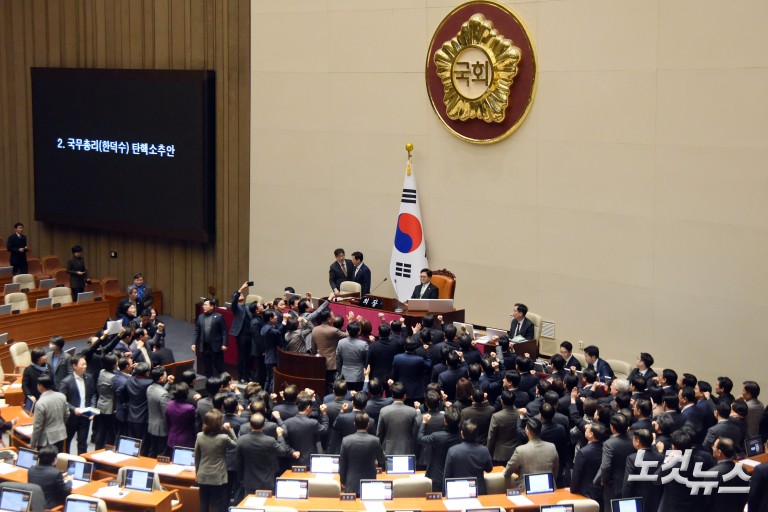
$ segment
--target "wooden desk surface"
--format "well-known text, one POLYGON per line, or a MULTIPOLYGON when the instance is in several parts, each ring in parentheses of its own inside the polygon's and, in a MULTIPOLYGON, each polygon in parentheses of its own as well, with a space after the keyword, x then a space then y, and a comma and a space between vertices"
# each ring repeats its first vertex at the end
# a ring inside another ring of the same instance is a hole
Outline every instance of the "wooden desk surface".
MULTIPOLYGON (((478 496, 479 502, 485 507, 499 507, 508 510, 538 510, 541 505, 555 504, 562 500, 577 499, 587 499, 583 496, 572 493, 564 489, 558 489, 553 493, 530 495, 524 496, 534 503, 528 506, 515 506, 505 494, 478 496)), ((342 501, 338 498, 312 498, 305 500, 279 500, 273 497, 265 500, 264 506, 275 506, 295 508, 300 511, 317 510, 330 510, 361 511, 366 509, 365 502, 358 499, 353 501, 342 501)), ((386 510, 420 510, 424 512, 443 512, 447 510, 451 510, 444 500, 428 500, 424 498, 400 498, 385 502, 386 510)), ((252 495, 240 502, 239 506, 244 506, 249 497, 256 498, 252 495)))
MULTIPOLYGON (((150 510, 158 512, 171 512, 171 507, 172 493, 168 491, 154 491, 150 492, 132 491, 127 491, 126 495, 119 498, 99 497, 106 502, 109 510, 127 510, 131 511, 144 510, 150 510)), ((91 496, 101 488, 108 486, 107 480, 100 480, 98 481, 93 481, 76 489, 76 493, 91 496)))
MULTIPOLYGON (((753 457, 749 457, 749 459, 762 463, 768 462, 768 453, 764 453, 753 457)), ((743 465, 744 472, 751 476, 755 468, 749 465, 743 465)))
MULTIPOLYGON (((5 473, 0 474, 0 481, 4 481, 22 483, 28 483, 28 476, 27 469, 22 467, 18 467, 10 466, 15 468, 13 471, 5 473)), ((11 468, 7 467, 11 465, 4 463, 0 463, 0 466, 3 466, 3 470, 9 469, 11 468)))
MULTIPOLYGON (((96 332, 110 315, 108 302, 104 301, 67 304, 56 308, 48 308, 40 310, 32 309, 14 315, 3 315, 0 319, 0 332, 7 333, 9 338, 27 343, 30 349, 39 346, 47 345, 53 336, 60 335, 69 340, 86 338, 96 332)), ((0 350, 0 361, 6 373, 13 373, 13 365, 9 352, 9 346, 2 346, 0 350)))
MULTIPOLYGON (((98 454, 103 453, 104 449, 81 454, 87 461, 92 462, 99 468, 115 475, 121 467, 135 467, 144 468, 154 472, 155 467, 164 465, 158 463, 157 459, 142 456, 115 463, 106 462, 98 459, 98 454), (93 455, 97 455, 96 459, 93 455)), ((195 471, 184 471, 176 475, 169 475, 159 474, 161 482, 171 482, 188 486, 195 485, 195 471)))
MULTIPOLYGON (((319 476, 315 473, 307 472, 295 472, 292 470, 286 470, 281 474, 280 478, 304 480, 309 479, 313 479, 319 476)), ((388 474, 382 471, 381 473, 377 474, 376 479, 379 480, 395 480, 403 478, 410 478, 411 474, 388 474)), ((497 473, 503 473, 505 466, 494 466, 493 470, 488 474, 497 473)), ((420 476, 425 476, 425 471, 421 470, 415 472, 415 475, 420 476)), ((334 473, 333 478, 337 481, 339 481, 339 475, 334 473)))
POLYGON ((3 391, 3 396, 7 405, 14 406, 24 406, 25 398, 21 384, 21 379, 17 379, 7 385, 3 391))

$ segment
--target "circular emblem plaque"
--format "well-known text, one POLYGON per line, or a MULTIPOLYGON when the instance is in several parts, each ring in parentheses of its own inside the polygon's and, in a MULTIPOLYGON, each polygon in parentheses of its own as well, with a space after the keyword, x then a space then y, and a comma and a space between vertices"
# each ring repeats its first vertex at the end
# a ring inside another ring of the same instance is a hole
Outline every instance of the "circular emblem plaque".
POLYGON ((478 1, 464 4, 453 10, 441 23, 434 34, 427 54, 426 71, 427 90, 433 108, 445 126, 457 137, 470 142, 484 144, 498 142, 511 134, 522 124, 533 102, 536 85, 536 58, 533 43, 525 27, 516 15, 503 6, 490 2, 478 1))

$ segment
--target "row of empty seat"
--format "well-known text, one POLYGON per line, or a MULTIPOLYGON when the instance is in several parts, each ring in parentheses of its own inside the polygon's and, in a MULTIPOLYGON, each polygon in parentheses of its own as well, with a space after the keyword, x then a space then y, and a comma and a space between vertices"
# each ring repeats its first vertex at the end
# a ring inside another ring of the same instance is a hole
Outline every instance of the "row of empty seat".
MULTIPOLYGON (((30 309, 28 297, 26 293, 21 292, 7 293, 4 298, 4 302, 7 306, 9 304, 12 306, 11 311, 24 311, 30 309)), ((48 292, 48 297, 51 298, 51 305, 62 304, 68 304, 73 303, 72 292, 69 287, 57 287, 55 288, 51 288, 48 292)))

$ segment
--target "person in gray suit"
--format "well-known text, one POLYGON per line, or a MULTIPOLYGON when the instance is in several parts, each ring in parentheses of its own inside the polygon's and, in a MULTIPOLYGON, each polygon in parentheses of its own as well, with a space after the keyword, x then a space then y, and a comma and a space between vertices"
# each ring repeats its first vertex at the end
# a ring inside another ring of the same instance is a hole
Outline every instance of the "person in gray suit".
POLYGON ((339 462, 339 471, 340 481, 344 488, 344 492, 360 494, 360 479, 376 479, 376 466, 385 467, 385 455, 378 438, 367 432, 370 419, 367 413, 359 411, 355 413, 354 421, 356 432, 342 439, 339 462))
POLYGON ((404 385, 398 381, 390 386, 390 392, 394 400, 392 404, 385 407, 381 410, 377 427, 377 435, 384 451, 388 455, 406 455, 415 453, 415 441, 413 435, 417 413, 416 409, 405 405, 406 394, 404 385))
POLYGON ((603 498, 605 510, 610 510, 611 500, 621 497, 623 479, 626 467, 626 460, 635 450, 632 439, 627 433, 629 422, 628 418, 619 412, 613 415, 610 420, 611 437, 604 442, 601 466, 595 481, 601 483, 603 487, 603 498))
POLYGON ((66 340, 61 336, 54 336, 51 340, 49 346, 51 350, 48 354, 47 360, 47 364, 53 377, 54 387, 53 389, 58 390, 60 385, 64 378, 73 373, 73 369, 71 363, 71 356, 62 350, 66 340))
POLYGON ((157 366, 151 370, 150 375, 152 382, 147 389, 148 427, 147 429, 150 445, 147 456, 152 458, 168 455, 168 430, 166 425, 165 414, 166 408, 171 399, 167 389, 167 383, 173 381, 173 376, 169 379, 163 366, 157 366))
POLYGON ((309 466, 310 459, 310 455, 317 452, 316 442, 318 437, 327 434, 329 426, 329 422, 327 412, 327 407, 324 403, 319 406, 320 414, 321 412, 320 420, 314 419, 309 417, 312 412, 312 397, 301 392, 297 404, 298 414, 286 420, 284 424, 288 434, 287 438, 288 444, 300 452, 300 456, 297 461, 297 465, 304 466, 309 466))
POLYGON ((237 441, 229 423, 223 423, 221 411, 214 409, 207 413, 203 419, 203 431, 197 434, 195 446, 195 458, 196 480, 200 489, 200 512, 207 512, 214 511, 223 512, 227 510, 229 501, 226 496, 228 477, 226 465, 226 449, 231 446, 236 447, 237 441))
POLYGON ((37 385, 40 396, 35 405, 33 427, 30 446, 35 449, 39 449, 44 446, 51 445, 57 445, 62 452, 64 446, 64 442, 67 438, 66 422, 70 413, 66 398, 62 393, 53 391, 53 380, 50 374, 43 374, 38 379, 37 385))
POLYGON ((365 369, 367 364, 368 342, 357 337, 360 331, 360 325, 357 321, 348 323, 347 330, 348 336, 339 341, 336 350, 336 367, 347 384, 348 390, 358 391, 362 390, 365 378, 365 369))
POLYGON ((264 415, 260 413, 251 415, 249 422, 251 431, 240 436, 237 441, 236 458, 236 469, 238 478, 242 483, 246 495, 251 494, 258 490, 274 490, 275 478, 279 472, 278 457, 292 457, 297 460, 300 456, 300 452, 294 450, 284 441, 284 430, 280 427, 276 428, 277 439, 263 433, 266 422, 264 415))
POLYGON ((509 460, 517 446, 520 444, 520 439, 517 433, 518 414, 515 405, 515 392, 505 389, 501 395, 501 399, 502 409, 492 415, 487 440, 487 446, 490 453, 495 464, 501 465, 509 460))
POLYGON ((524 410, 519 410, 522 414, 519 419, 519 425, 525 423, 524 429, 529 442, 517 447, 506 465, 504 472, 505 478, 515 475, 519 488, 524 485, 523 475, 531 473, 551 473, 557 476, 559 468, 559 459, 555 445, 540 439, 542 424, 538 418, 533 417, 526 419, 524 410))

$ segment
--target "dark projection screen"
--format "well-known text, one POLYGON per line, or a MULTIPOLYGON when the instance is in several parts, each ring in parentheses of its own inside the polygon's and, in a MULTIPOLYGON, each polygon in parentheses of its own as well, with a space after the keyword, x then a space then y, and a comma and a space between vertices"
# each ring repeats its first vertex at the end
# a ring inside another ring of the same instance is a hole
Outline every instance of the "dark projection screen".
POLYGON ((31 68, 34 159, 35 219, 46 222, 203 242, 211 241, 214 234, 215 216, 214 200, 215 196, 214 71, 131 70, 52 68, 31 68))

